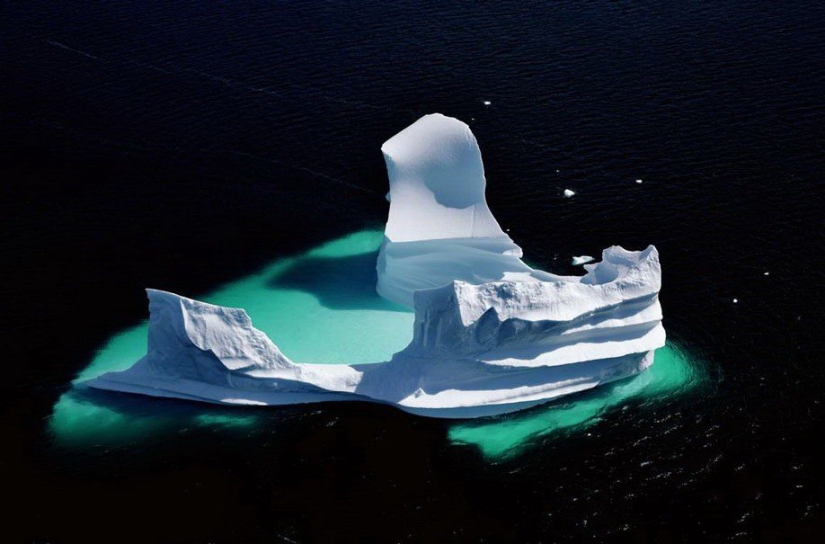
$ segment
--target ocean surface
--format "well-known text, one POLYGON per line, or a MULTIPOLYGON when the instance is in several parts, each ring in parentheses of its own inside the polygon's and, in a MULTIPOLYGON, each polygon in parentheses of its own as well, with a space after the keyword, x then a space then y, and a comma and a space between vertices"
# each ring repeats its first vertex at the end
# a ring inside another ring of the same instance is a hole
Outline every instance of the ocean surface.
POLYGON ((4 2, 0 13, 0 321, 5 371, 0 398, 0 466, 11 509, 4 512, 0 541, 21 542, 819 542, 825 528, 823 293, 825 284, 825 5, 820 1, 685 2, 573 1, 509 3, 196 1, 46 2, 4 2), (265 409, 233 409, 85 390, 75 382, 140 357, 148 313, 145 286, 245 308, 288 356, 316 363, 377 359, 405 344, 409 314, 374 296, 372 264, 387 210, 382 143, 425 113, 456 116, 472 126, 484 158, 489 206, 532 265, 564 275, 582 273, 569 259, 617 244, 633 250, 656 244, 663 264, 662 302, 669 341, 648 373, 616 385, 516 415, 460 422, 416 418, 386 406, 348 403, 265 409))

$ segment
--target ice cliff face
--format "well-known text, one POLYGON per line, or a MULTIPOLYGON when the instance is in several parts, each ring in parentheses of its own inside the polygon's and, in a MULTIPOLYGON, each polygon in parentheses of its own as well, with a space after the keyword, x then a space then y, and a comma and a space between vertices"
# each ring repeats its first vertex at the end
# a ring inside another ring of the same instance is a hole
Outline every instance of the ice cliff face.
POLYGON ((86 383, 97 388, 222 403, 273 405, 338 400, 365 400, 390 404, 413 413, 437 417, 475 417, 505 413, 636 374, 653 363, 653 350, 664 345, 665 336, 658 296, 661 274, 657 250, 628 251, 616 246, 604 250, 601 262, 586 265, 586 276, 562 277, 530 268, 520 260, 521 250, 500 228, 484 200, 485 181, 479 148, 468 126, 459 121, 437 114, 424 117, 386 142, 383 147, 390 180, 390 212, 377 265, 379 294, 415 308, 414 338, 410 345, 385 363, 364 365, 331 365, 297 364, 286 357, 265 334, 254 328, 246 311, 207 304, 161 291, 149 290, 151 320, 147 355, 126 371, 109 373, 86 383))
POLYGON ((602 261, 578 281, 530 282, 489 282, 478 285, 457 281, 443 287, 415 292, 416 317, 413 342, 407 350, 477 354, 486 361, 494 361, 500 355, 512 366, 537 366, 545 364, 572 364, 598 358, 626 355, 638 350, 637 339, 651 334, 664 339, 661 310, 657 300, 658 284, 655 279, 645 282, 644 277, 657 278, 659 273, 658 255, 652 246, 642 252, 628 252, 616 246, 605 250, 602 261), (537 353, 521 363, 509 355, 517 350, 537 353), (608 267, 612 270, 605 282, 598 282, 599 272, 608 267))

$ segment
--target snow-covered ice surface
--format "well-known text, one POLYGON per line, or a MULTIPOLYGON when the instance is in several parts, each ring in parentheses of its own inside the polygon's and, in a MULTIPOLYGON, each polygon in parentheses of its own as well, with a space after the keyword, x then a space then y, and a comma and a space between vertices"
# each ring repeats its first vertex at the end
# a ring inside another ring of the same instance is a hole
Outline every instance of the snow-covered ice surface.
POLYGON ((84 383, 95 388, 229 404, 276 405, 339 400, 365 400, 391 404, 412 413, 436 417, 467 418, 507 413, 636 374, 653 364, 653 350, 665 345, 658 297, 661 275, 657 251, 652 246, 642 251, 628 251, 615 246, 604 250, 601 262, 584 266, 588 272, 582 277, 563 277, 532 269, 520 260, 521 249, 503 232, 487 206, 484 196, 485 181, 480 151, 468 126, 457 120, 436 114, 423 117, 383 145, 390 181, 390 212, 378 260, 378 293, 390 300, 414 307, 415 318, 412 342, 388 361, 375 364, 331 365, 292 362, 264 333, 255 328, 245 310, 212 305, 158 290, 148 290, 151 305, 147 354, 125 372, 109 372, 84 383))

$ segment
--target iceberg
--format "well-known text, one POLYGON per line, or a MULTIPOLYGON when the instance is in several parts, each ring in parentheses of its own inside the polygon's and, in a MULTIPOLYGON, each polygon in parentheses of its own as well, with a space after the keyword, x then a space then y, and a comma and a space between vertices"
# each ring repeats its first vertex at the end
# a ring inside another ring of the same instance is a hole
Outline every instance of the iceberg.
POLYGON ((388 404, 417 415, 448 418, 472 418, 512 412, 640 373, 653 363, 653 351, 665 345, 665 335, 658 295, 662 278, 658 254, 653 246, 637 252, 614 246, 603 250, 600 262, 585 265, 584 276, 559 276, 531 268, 521 260, 522 250, 503 232, 486 203, 484 170, 478 143, 467 125, 458 120, 434 113, 418 120, 382 145, 390 183, 390 210, 376 265, 378 294, 389 300, 414 308, 413 340, 387 362, 363 364, 313 364, 291 361, 252 321, 243 309, 213 305, 163 291, 148 289, 150 317, 146 355, 125 371, 106 373, 83 383, 93 388, 234 405, 277 405, 332 401, 367 401, 388 404))
POLYGON ((595 259, 594 257, 587 255, 580 256, 573 256, 570 263, 574 266, 578 266, 594 261, 595 259))

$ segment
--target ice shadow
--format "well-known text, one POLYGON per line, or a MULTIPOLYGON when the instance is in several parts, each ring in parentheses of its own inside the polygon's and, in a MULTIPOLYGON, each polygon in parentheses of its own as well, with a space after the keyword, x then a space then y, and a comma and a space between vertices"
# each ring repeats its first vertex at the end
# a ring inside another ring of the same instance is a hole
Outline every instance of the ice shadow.
POLYGON ((379 296, 375 289, 377 279, 376 264, 379 251, 336 257, 317 257, 309 256, 301 258, 265 282, 268 287, 274 289, 293 289, 303 291, 316 296, 321 304, 329 309, 352 310, 358 309, 409 312, 408 308, 388 301, 379 296))
POLYGON ((176 435, 183 429, 198 427, 203 428, 237 429, 243 433, 264 420, 262 412, 242 407, 215 405, 205 405, 185 400, 166 398, 153 398, 148 400, 145 396, 93 389, 82 385, 76 385, 59 398, 46 425, 52 437, 63 445, 87 446, 91 444, 104 444, 108 446, 125 445, 150 439, 164 440, 176 435))

